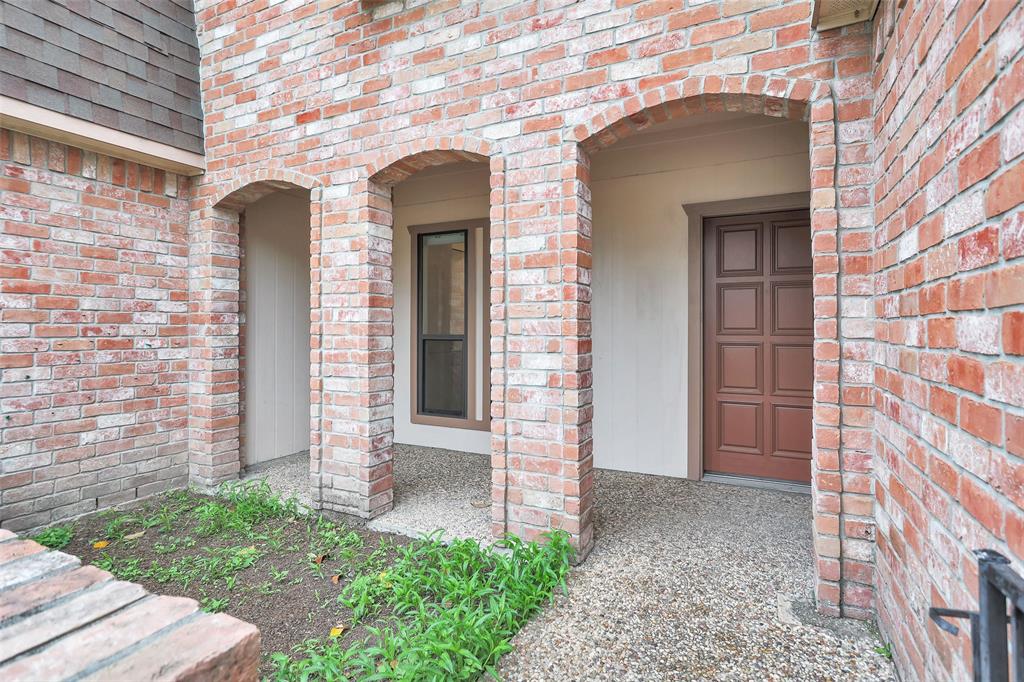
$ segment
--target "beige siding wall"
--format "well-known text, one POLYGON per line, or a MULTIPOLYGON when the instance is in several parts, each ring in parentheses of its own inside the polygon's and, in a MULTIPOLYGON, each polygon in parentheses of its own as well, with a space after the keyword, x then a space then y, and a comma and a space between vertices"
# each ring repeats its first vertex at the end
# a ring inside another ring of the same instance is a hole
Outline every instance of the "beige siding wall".
POLYGON ((244 464, 251 465, 309 449, 310 410, 309 367, 309 203, 306 199, 282 193, 274 193, 248 207, 245 214, 244 250, 246 286, 244 464))

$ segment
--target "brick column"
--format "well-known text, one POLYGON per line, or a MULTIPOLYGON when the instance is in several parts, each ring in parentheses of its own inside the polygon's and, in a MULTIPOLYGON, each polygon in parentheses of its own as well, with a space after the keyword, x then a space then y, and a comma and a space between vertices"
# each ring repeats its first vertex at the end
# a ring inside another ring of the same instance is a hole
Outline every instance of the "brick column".
POLYGON ((496 447, 504 446, 507 467, 506 522, 508 531, 530 540, 551 529, 562 529, 569 532, 582 560, 591 548, 591 475, 589 362, 589 306, 590 230, 586 159, 573 143, 560 147, 558 157, 548 151, 523 153, 509 165, 506 188, 505 224, 493 246, 504 249, 502 262, 508 269, 495 277, 499 306, 491 313, 505 322, 492 325, 493 345, 504 351, 503 365, 491 380, 502 391, 505 402, 495 410, 502 418, 492 423, 496 447))
POLYGON ((322 236, 323 190, 318 186, 310 190, 310 316, 310 385, 310 433, 309 488, 313 507, 319 510, 322 506, 322 484, 321 451, 323 442, 321 424, 323 413, 323 379, 321 370, 323 361, 322 345, 323 321, 321 297, 322 287, 322 236))
POLYGON ((508 532, 507 488, 508 484, 508 465, 506 429, 506 399, 507 312, 508 254, 506 248, 505 204, 506 196, 505 187, 506 179, 504 161, 501 157, 490 158, 490 209, 489 280, 490 284, 489 313, 489 346, 491 453, 491 526, 493 535, 500 538, 508 532))
POLYGON ((810 125, 815 314, 815 454, 812 464, 818 608, 826 614, 870 619, 873 606, 874 503, 872 479, 872 415, 873 327, 869 193, 865 183, 871 178, 868 151, 870 129, 860 102, 846 103, 828 96, 813 101, 810 125))
POLYGON ((570 143, 563 146, 562 185, 562 217, 559 247, 561 281, 562 368, 562 440, 564 515, 559 526, 570 532, 579 554, 577 559, 585 558, 593 547, 593 373, 591 304, 592 300, 591 278, 592 272, 592 221, 589 156, 579 144, 570 143))
POLYGON ((236 479, 240 470, 239 449, 239 276, 240 272, 239 217, 237 212, 212 208, 205 208, 194 212, 189 231, 189 334, 190 342, 189 365, 189 471, 191 484, 210 489, 224 481, 236 479))
POLYGON ((812 105, 810 128, 811 140, 811 204, 814 311, 814 455, 812 459, 812 477, 817 585, 816 592, 819 610, 830 615, 839 615, 841 566, 840 522, 842 481, 839 456, 841 415, 840 406, 840 349, 838 331, 838 222, 833 182, 838 149, 835 143, 834 108, 831 98, 823 98, 812 105))
POLYGON ((357 185, 336 186, 325 189, 321 256, 321 334, 322 429, 319 461, 322 508, 369 518, 377 516, 392 508, 393 406, 393 347, 392 222, 390 190, 365 180, 357 185))
POLYGON ((842 564, 841 604, 843 616, 861 619, 873 619, 875 606, 875 513, 874 374, 876 361, 873 258, 872 153, 873 128, 870 71, 863 58, 870 54, 869 24, 863 24, 858 31, 850 29, 849 48, 851 53, 860 53, 861 57, 850 56, 834 85, 836 137, 839 147, 834 183, 837 203, 839 315, 838 333, 842 344, 840 384, 841 423, 842 433, 840 453, 843 481, 841 504, 842 564))

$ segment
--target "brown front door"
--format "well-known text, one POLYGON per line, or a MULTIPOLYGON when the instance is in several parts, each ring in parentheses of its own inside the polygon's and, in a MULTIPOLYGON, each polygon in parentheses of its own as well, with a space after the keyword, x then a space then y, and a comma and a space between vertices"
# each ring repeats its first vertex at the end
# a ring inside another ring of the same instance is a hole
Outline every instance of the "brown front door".
POLYGON ((812 419, 813 355, 812 265, 809 210, 802 210, 704 219, 704 463, 705 471, 804 482, 810 482, 812 419))

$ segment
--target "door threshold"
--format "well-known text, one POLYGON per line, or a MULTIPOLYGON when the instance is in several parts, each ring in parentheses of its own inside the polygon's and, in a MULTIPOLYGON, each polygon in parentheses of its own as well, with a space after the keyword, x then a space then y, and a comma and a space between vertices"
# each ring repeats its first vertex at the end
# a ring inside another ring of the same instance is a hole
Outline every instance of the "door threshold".
POLYGON ((794 482, 742 476, 738 475, 714 473, 705 473, 701 480, 705 482, 773 490, 793 493, 811 495, 811 485, 794 482))

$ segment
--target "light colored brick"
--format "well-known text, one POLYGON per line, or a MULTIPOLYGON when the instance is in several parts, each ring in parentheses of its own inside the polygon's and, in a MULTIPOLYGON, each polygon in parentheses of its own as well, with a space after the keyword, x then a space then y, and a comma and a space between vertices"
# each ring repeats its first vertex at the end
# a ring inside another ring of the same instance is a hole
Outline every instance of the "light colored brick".
POLYGON ((110 574, 93 566, 84 566, 67 572, 55 574, 50 578, 29 583, 17 588, 5 592, 3 601, 0 605, 0 622, 7 621, 20 614, 35 610, 46 603, 60 599, 97 583, 112 579, 110 574))

